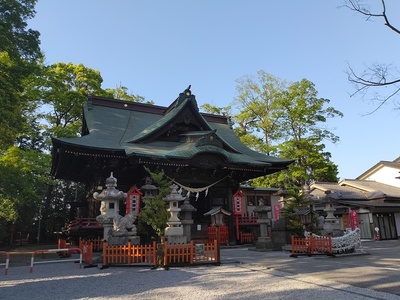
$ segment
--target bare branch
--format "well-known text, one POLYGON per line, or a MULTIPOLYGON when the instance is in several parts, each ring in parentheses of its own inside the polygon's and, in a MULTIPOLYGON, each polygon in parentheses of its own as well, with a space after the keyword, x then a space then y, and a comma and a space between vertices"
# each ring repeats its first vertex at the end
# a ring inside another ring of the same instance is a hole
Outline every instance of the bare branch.
POLYGON ((386 10, 386 5, 385 0, 381 0, 382 6, 382 13, 374 13, 368 8, 367 8, 365 4, 363 4, 361 0, 346 0, 344 6, 346 7, 353 11, 357 12, 367 17, 367 20, 370 20, 372 18, 383 18, 385 22, 385 25, 398 34, 400 34, 400 29, 399 29, 391 24, 387 15, 386 10))
MULTIPOLYGON (((385 88, 382 95, 375 93, 370 100, 379 102, 378 106, 372 113, 382 107, 388 100, 392 100, 396 96, 400 95, 400 75, 398 71, 391 67, 391 65, 375 64, 373 66, 367 67, 362 74, 356 73, 349 65, 349 69, 347 73, 349 82, 355 87, 355 91, 350 96, 360 95, 363 99, 367 94, 371 96, 370 88, 385 88)), ((400 34, 400 29, 397 27, 392 25, 387 14, 386 4, 385 0, 381 0, 381 4, 376 4, 381 7, 382 13, 376 13, 377 9, 370 9, 363 0, 345 0, 344 7, 361 14, 365 16, 368 21, 374 18, 383 19, 385 26, 389 27, 395 33, 400 34)))

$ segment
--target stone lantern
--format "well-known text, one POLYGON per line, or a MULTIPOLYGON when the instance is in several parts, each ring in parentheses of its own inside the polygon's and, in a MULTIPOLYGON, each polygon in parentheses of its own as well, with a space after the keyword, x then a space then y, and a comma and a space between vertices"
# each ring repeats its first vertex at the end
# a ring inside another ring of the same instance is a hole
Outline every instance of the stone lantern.
POLYGON ((180 213, 180 217, 183 228, 183 233, 185 237, 186 235, 186 242, 190 242, 191 238, 191 226, 194 222, 193 218, 192 217, 192 213, 197 210, 196 208, 191 205, 188 197, 187 196, 183 203, 180 207, 181 211, 180 213))
POLYGON ((256 249, 264 250, 273 248, 272 240, 271 239, 268 235, 268 227, 270 227, 272 223, 269 214, 272 210, 271 206, 269 206, 265 205, 265 201, 262 197, 259 200, 259 205, 255 208, 254 212, 256 212, 258 217, 257 222, 260 226, 260 237, 258 237, 258 239, 256 243, 256 249))
POLYGON ((325 192, 326 196, 324 200, 320 202, 325 204, 325 208, 324 210, 327 214, 325 218, 322 233, 324 235, 331 235, 334 237, 343 235, 339 221, 334 215, 335 208, 333 205, 331 195, 330 197, 331 192, 332 191, 328 190, 326 191, 325 192))
POLYGON ((143 193, 142 198, 147 199, 153 199, 156 195, 158 191, 158 188, 152 184, 152 182, 151 178, 147 177, 145 181, 145 185, 143 185, 140 189, 142 193, 143 193))
POLYGON ((106 242, 109 236, 111 236, 113 231, 113 225, 114 219, 118 219, 120 217, 119 212, 119 202, 126 199, 127 194, 123 192, 116 189, 117 183, 117 179, 114 177, 112 171, 110 177, 106 179, 106 189, 100 193, 96 192, 93 195, 94 200, 101 201, 100 212, 102 213, 95 218, 102 225, 104 229, 103 234, 103 238, 106 242))
POLYGON ((279 187, 279 189, 274 195, 281 197, 279 199, 280 207, 283 209, 285 207, 286 197, 288 196, 289 192, 285 189, 283 185, 279 187))
POLYGON ((186 199, 186 197, 184 197, 179 193, 177 192, 178 186, 174 184, 170 186, 172 192, 166 196, 163 200, 169 203, 169 208, 166 210, 170 213, 170 217, 167 222, 168 226, 165 230, 165 236, 167 240, 170 244, 182 243, 186 243, 186 238, 184 235, 182 224, 178 216, 181 210, 179 207, 179 201, 182 201, 186 199))

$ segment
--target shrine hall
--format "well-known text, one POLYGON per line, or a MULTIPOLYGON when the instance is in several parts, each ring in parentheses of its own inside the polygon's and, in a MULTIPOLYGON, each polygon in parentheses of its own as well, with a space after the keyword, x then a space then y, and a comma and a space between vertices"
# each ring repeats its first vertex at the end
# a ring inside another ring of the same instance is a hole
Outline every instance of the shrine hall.
POLYGON ((146 168, 154 172, 163 170, 166 176, 178 185, 190 192, 190 204, 197 209, 193 214, 194 226, 205 225, 210 221, 204 214, 219 205, 227 211, 233 212, 232 198, 238 190, 241 184, 251 179, 281 171, 294 161, 270 156, 255 151, 243 144, 235 133, 229 116, 217 115, 200 112, 195 97, 188 87, 167 107, 93 96, 89 96, 83 107, 82 126, 81 136, 74 138, 53 138, 52 161, 51 175, 55 178, 86 184, 88 197, 85 202, 71 207, 77 217, 94 217, 98 214, 99 204, 91 197, 105 182, 111 173, 118 181, 117 189, 127 192, 135 186, 139 188, 146 184, 146 180, 149 176, 146 168))

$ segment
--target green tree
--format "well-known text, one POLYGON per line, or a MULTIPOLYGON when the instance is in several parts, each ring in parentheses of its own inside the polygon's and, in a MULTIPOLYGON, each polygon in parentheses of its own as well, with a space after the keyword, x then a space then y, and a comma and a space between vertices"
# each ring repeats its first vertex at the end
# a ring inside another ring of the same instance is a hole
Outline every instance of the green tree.
MULTIPOLYGON (((86 67, 81 64, 76 65, 71 63, 57 63, 47 66, 42 64, 39 73, 33 75, 25 80, 25 96, 32 100, 26 110, 26 117, 31 125, 25 128, 25 132, 18 137, 17 141, 19 146, 25 148, 29 147, 38 148, 48 153, 51 149, 51 137, 79 137, 82 125, 82 108, 89 95, 95 95, 109 97, 118 97, 128 101, 144 101, 144 98, 136 95, 129 94, 126 87, 120 86, 115 89, 102 89, 102 77, 99 71, 86 67)), ((43 240, 47 238, 45 232, 60 231, 60 226, 67 222, 68 211, 68 202, 85 198, 81 185, 61 180, 54 180, 49 183, 43 196, 44 201, 42 212, 42 234, 43 240), (79 191, 78 195, 70 195, 70 189, 79 191)))
POLYGON ((103 80, 99 71, 86 67, 81 64, 75 65, 71 63, 58 63, 48 66, 43 66, 41 76, 37 77, 28 84, 30 94, 34 96, 38 97, 41 113, 37 116, 44 121, 44 127, 43 129, 47 136, 60 137, 78 137, 82 125, 81 121, 82 109, 84 103, 89 95, 94 94, 101 94, 105 92, 100 88, 103 80))
POLYGON ((142 96, 133 94, 129 92, 127 87, 122 85, 120 85, 115 88, 106 88, 104 92, 104 96, 110 98, 117 99, 134 102, 145 103, 150 104, 154 104, 153 101, 145 101, 145 98, 142 96))
POLYGON ((242 77, 236 81, 238 84, 236 88, 238 95, 234 98, 234 103, 239 113, 233 116, 233 119, 237 125, 234 129, 243 142, 253 149, 271 156, 275 153, 274 141, 279 140, 282 136, 282 132, 279 126, 282 111, 279 106, 282 91, 286 88, 287 83, 263 71, 257 71, 257 79, 247 76, 242 77))
POLYGON ((151 227, 159 238, 164 237, 164 231, 167 225, 168 215, 167 210, 167 204, 165 200, 163 200, 171 191, 170 185, 171 187, 172 182, 166 179, 164 172, 162 171, 156 173, 145 167, 146 171, 149 173, 153 183, 158 189, 158 194, 151 199, 143 199, 145 206, 140 213, 140 219, 151 227))
POLYGON ((319 180, 337 181, 337 166, 330 161, 331 154, 325 151, 324 141, 335 143, 340 139, 326 128, 326 123, 329 118, 342 117, 342 113, 332 107, 328 107, 329 99, 319 98, 313 83, 305 79, 290 84, 262 71, 258 71, 258 82, 248 76, 238 80, 239 85, 236 90, 240 93, 235 99, 239 113, 232 118, 238 123, 236 131, 243 142, 250 147, 267 155, 272 155, 295 160, 294 164, 290 165, 288 170, 252 180, 253 184, 259 186, 279 186, 283 184, 288 188, 300 189, 308 180, 321 181, 319 180))
MULTIPOLYGON (((299 208, 310 208, 312 203, 309 198, 308 198, 302 193, 296 192, 292 192, 289 196, 286 201, 285 206, 282 211, 283 216, 288 220, 287 228, 289 232, 297 237, 304 237, 304 225, 301 221, 299 215, 295 212, 297 212, 299 208)), ((311 221, 315 223, 317 221, 314 217, 311 221)), ((312 223, 308 230, 312 231, 312 223)))
POLYGON ((226 116, 230 116, 231 115, 230 110, 231 112, 231 106, 221 107, 214 106, 210 104, 206 103, 201 106, 201 107, 204 111, 213 114, 222 115, 226 116))
POLYGON ((23 94, 23 82, 25 78, 37 71, 36 63, 42 56, 40 50, 39 32, 31 29, 27 29, 27 20, 35 16, 34 6, 37 0, 0 0, 0 100, 0 150, 4 150, 13 145, 15 138, 22 129, 25 122, 23 111, 27 104, 27 100, 23 94))
MULTIPOLYGON (((25 80, 25 90, 26 96, 32 99, 31 105, 26 117, 31 120, 32 128, 26 130, 27 134, 33 131, 37 132, 30 139, 22 135, 18 140, 21 146, 26 145, 42 147, 40 150, 48 152, 51 146, 51 137, 78 137, 82 126, 81 118, 83 103, 87 100, 87 96, 93 94, 102 94, 106 93, 101 89, 102 78, 99 71, 86 67, 82 64, 76 65, 69 63, 57 63, 49 66, 42 65, 39 73, 25 80)), ((40 235, 44 240, 47 239, 46 232, 60 231, 60 224, 64 225, 67 214, 66 198, 62 196, 68 194, 67 190, 71 183, 58 180, 54 181, 50 181, 45 190, 42 194, 44 201, 42 209, 42 226, 40 235), (64 216, 62 222, 55 227, 55 221, 60 220, 60 216, 64 216)))
POLYGON ((4 155, 0 157, 0 204, 0 224, 5 227, 6 222, 15 223, 19 231, 28 232, 31 230, 32 221, 39 216, 37 208, 41 202, 43 193, 45 187, 49 180, 48 173, 50 162, 50 156, 32 149, 22 150, 17 147, 10 147, 4 155))

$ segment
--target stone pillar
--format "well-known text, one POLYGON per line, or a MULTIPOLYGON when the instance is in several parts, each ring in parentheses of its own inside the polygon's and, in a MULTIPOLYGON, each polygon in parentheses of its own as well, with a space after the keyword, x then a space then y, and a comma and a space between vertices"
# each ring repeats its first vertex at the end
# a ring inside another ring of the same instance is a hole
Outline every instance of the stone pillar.
POLYGON ((186 198, 183 203, 180 207, 181 210, 180 217, 183 228, 183 235, 186 236, 186 241, 188 244, 191 240, 191 225, 193 225, 194 221, 192 217, 192 212, 196 211, 197 209, 192 206, 188 198, 186 198))

